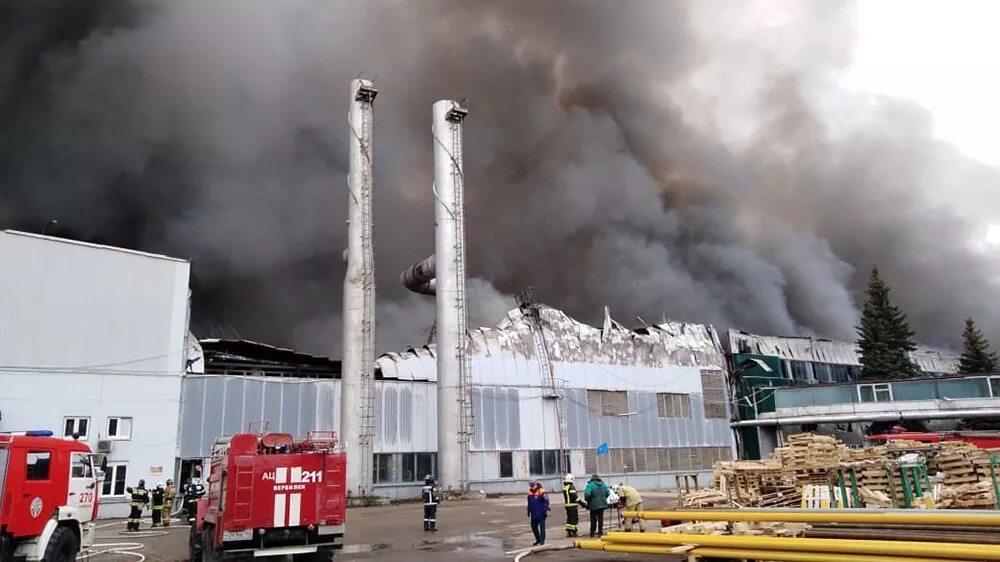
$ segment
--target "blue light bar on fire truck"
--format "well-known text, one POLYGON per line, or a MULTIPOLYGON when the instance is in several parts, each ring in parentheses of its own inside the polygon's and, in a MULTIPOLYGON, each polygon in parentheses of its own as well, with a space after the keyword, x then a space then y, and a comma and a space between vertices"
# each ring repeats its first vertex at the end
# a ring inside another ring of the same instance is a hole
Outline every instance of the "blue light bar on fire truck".
POLYGON ((20 436, 52 437, 55 434, 50 430, 29 430, 25 431, 14 431, 0 432, 0 434, 20 436))

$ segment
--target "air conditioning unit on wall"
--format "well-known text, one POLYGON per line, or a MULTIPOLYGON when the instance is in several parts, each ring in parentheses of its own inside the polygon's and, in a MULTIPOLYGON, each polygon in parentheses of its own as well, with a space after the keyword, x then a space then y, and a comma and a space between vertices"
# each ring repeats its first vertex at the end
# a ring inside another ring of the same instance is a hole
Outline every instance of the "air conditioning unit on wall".
POLYGON ((96 451, 97 453, 106 454, 110 454, 112 450, 112 440, 100 440, 97 442, 96 451))

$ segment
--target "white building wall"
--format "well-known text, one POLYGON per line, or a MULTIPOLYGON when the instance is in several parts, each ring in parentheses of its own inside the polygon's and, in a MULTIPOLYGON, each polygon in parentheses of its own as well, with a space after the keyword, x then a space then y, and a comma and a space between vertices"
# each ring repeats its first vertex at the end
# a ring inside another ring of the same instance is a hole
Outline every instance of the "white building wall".
MULTIPOLYGON (((0 431, 50 429, 62 436, 66 416, 89 418, 88 442, 95 451, 98 441, 107 438, 108 417, 126 417, 132 420, 130 438, 112 441, 108 462, 126 465, 128 486, 141 478, 152 484, 173 475, 176 446, 181 377, 187 358, 188 282, 190 268, 188 262, 167 257, 4 230, 0 236, 0 431)), ((101 517, 122 517, 129 512, 125 497, 103 497, 100 501, 101 517)))

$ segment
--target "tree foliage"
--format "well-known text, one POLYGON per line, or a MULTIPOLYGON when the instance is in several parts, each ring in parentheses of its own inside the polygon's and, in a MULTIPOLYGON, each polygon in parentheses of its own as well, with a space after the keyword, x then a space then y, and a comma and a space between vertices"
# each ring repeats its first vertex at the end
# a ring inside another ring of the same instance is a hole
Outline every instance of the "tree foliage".
POLYGON ((860 326, 857 327, 858 345, 862 367, 862 378, 878 380, 918 375, 920 371, 908 354, 917 348, 913 340, 914 333, 909 327, 906 316, 898 307, 892 304, 890 297, 891 288, 880 276, 877 268, 873 268, 867 291, 867 300, 864 306, 860 326))
POLYGON ((960 360, 959 372, 968 374, 983 373, 991 373, 997 371, 998 355, 990 349, 989 343, 981 331, 976 325, 973 319, 969 318, 965 322, 965 328, 963 332, 963 350, 960 360))

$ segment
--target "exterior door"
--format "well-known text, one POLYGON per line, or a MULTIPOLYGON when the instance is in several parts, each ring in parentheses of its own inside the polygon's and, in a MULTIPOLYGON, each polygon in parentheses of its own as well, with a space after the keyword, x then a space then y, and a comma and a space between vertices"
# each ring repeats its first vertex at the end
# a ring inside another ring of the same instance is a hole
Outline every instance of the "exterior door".
POLYGON ((16 453, 23 454, 24 463, 9 463, 8 484, 20 479, 20 491, 12 490, 13 510, 9 530, 15 536, 39 535, 59 503, 55 497, 52 468, 56 465, 56 451, 42 447, 22 449, 16 453), (11 472, 15 470, 22 473, 16 475, 11 472))
POLYGON ((71 456, 69 487, 67 506, 74 511, 74 517, 81 522, 90 521, 93 517, 95 503, 98 490, 96 485, 95 474, 91 456, 81 452, 73 452, 71 456))

